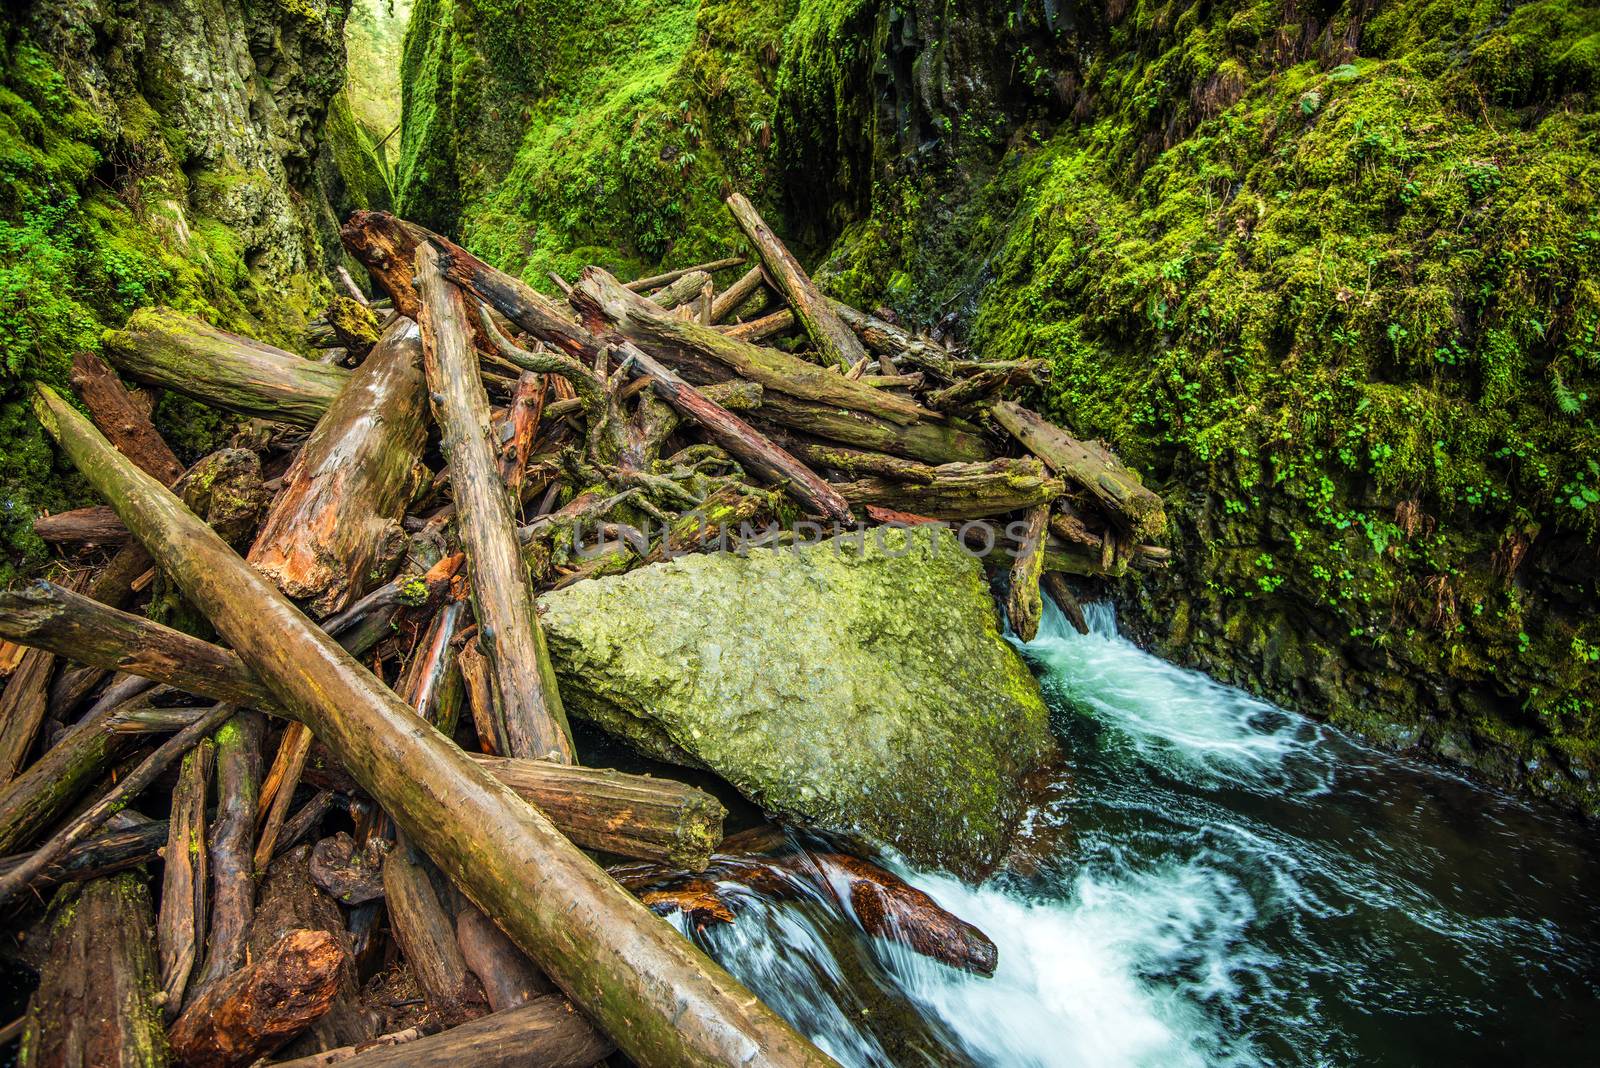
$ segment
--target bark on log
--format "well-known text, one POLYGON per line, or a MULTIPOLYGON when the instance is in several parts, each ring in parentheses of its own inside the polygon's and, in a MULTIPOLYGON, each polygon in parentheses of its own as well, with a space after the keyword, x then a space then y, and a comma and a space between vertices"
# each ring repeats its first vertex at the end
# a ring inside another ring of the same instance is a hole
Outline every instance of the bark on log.
MULTIPOLYGON (((69 850, 37 876, 32 885, 38 890, 62 883, 87 881, 147 863, 155 858, 169 836, 167 821, 151 820, 129 829, 112 831, 88 839, 69 850)), ((27 854, 0 858, 0 875, 13 870, 27 859, 27 854)))
POLYGON ((313 614, 324 615, 342 610, 359 591, 359 584, 375 557, 385 550, 391 553, 405 538, 399 524, 413 487, 427 437, 420 333, 411 321, 399 318, 378 342, 325 413, 298 454, 248 556, 247 560, 291 597, 310 600, 313 614))
POLYGON ((1000 515, 1015 510, 1049 503, 1065 491, 1061 479, 1051 476, 1038 460, 1004 458, 981 464, 948 464, 935 468, 935 481, 925 484, 903 483, 876 476, 837 486, 841 493, 854 505, 872 504, 944 519, 970 519, 1000 515))
MULTIPOLYGON (((37 648, 28 648, 0 694, 0 784, 12 782, 24 767, 33 748, 49 704, 49 686, 57 658, 51 652, 37 648)), ((4 608, 0 606, 0 616, 4 616, 4 608)), ((0 627, 6 624, 0 617, 0 627)))
POLYGON ((894 481, 927 485, 937 481, 937 467, 887 454, 859 450, 809 441, 790 441, 790 449, 816 467, 836 470, 850 476, 881 476, 894 481))
POLYGON ((714 296, 710 313, 710 322, 715 324, 733 313, 761 288, 764 276, 761 267, 753 267, 721 293, 714 296))
POLYGON ((847 370, 866 357, 866 352, 855 335, 840 319, 828 300, 811 280, 799 263, 770 229, 755 208, 742 194, 733 193, 726 202, 737 223, 755 247, 774 282, 784 294, 806 333, 827 361, 847 370))
POLYGON ((423 301, 420 320, 425 373, 442 437, 442 448, 450 467, 459 528, 468 559, 474 612, 480 628, 480 645, 496 678, 511 755, 574 762, 574 751, 554 672, 534 607, 532 593, 520 554, 512 508, 485 432, 490 423, 489 406, 469 344, 470 329, 464 297, 441 275, 436 249, 424 244, 417 252, 417 274, 423 301))
POLYGON ((1066 479, 1088 491, 1102 506, 1110 517, 1137 539, 1156 538, 1164 533, 1166 525, 1163 503, 1158 495, 1143 486, 1137 474, 1121 465, 1110 453, 1091 443, 1080 442, 1036 413, 1006 400, 992 407, 993 416, 1027 448, 1066 479))
POLYGON ((44 541, 56 544, 119 545, 127 541, 130 536, 126 528, 108 506, 94 505, 36 518, 33 524, 34 533, 44 541))
POLYGON ((656 291, 649 293, 647 299, 662 309, 670 310, 695 298, 700 294, 704 286, 711 281, 710 275, 700 270, 693 270, 679 277, 656 291))
POLYGON ((243 1066, 277 1049, 325 1014, 332 1007, 347 956, 345 948, 331 933, 300 929, 283 935, 266 953, 224 979, 208 987, 178 1019, 169 1033, 173 1054, 186 1065, 243 1066))
POLYGON ((468 968, 477 977, 492 1012, 499 1012, 518 1007, 538 996, 553 992, 554 986, 480 910, 467 903, 456 918, 456 940, 459 951, 468 968))
POLYGON ((945 347, 929 339, 916 336, 902 328, 838 301, 832 301, 832 306, 835 312, 871 350, 908 362, 949 382, 957 377, 959 364, 945 347))
POLYGON ((25 1068, 159 1068, 170 1061, 157 998, 160 986, 152 940, 150 898, 139 873, 126 872, 60 890, 52 905, 49 924, 50 942, 39 986, 30 1003, 18 1064, 25 1068))
POLYGON ((741 256, 734 256, 634 280, 627 283, 628 289, 641 293, 672 283, 685 276, 697 272, 709 275, 721 270, 743 264, 746 260, 741 256))
POLYGON ((0 853, 14 850, 30 841, 56 818, 125 751, 127 736, 118 735, 110 729, 118 712, 117 707, 108 707, 90 714, 20 776, 0 790, 0 853))
POLYGON ((163 483, 169 486, 183 475, 184 467, 151 422, 147 408, 135 400, 115 373, 97 355, 81 351, 72 360, 71 383, 90 412, 93 420, 115 447, 141 468, 163 483))
POLYGON ((424 994, 430 1012, 448 1027, 487 1013, 487 1002, 481 985, 468 968, 456 941, 454 921, 440 903, 424 859, 413 855, 404 840, 383 861, 383 888, 391 925, 411 971, 424 994))
POLYGON ((311 730, 301 723, 290 723, 283 733, 277 755, 263 783, 257 809, 257 816, 260 827, 253 856, 255 869, 258 873, 264 871, 277 851, 279 836, 283 829, 314 739, 311 730))
POLYGON ((959 421, 930 422, 924 421, 903 425, 863 412, 802 400, 773 391, 764 391, 761 409, 751 417, 759 425, 770 424, 863 449, 877 451, 933 464, 985 461, 993 457, 994 452, 975 429, 959 421))
POLYGON ((47 387, 39 387, 37 409, 46 428, 92 485, 112 502, 127 525, 284 703, 314 730, 392 818, 545 972, 644 1068, 759 1063, 777 1066, 834 1064, 716 964, 636 902, 535 810, 477 766, 451 742, 417 721, 415 714, 247 565, 156 482, 118 455, 100 435, 47 387))
POLYGON ((209 864, 213 878, 212 904, 205 961, 192 984, 197 991, 234 972, 244 961, 250 924, 254 914, 256 882, 252 858, 257 799, 261 776, 261 746, 266 722, 260 713, 248 710, 239 712, 216 732, 217 805, 209 841, 209 864))
POLYGON ((793 312, 786 308, 745 322, 719 328, 727 337, 753 344, 773 335, 785 332, 794 327, 795 319, 793 312))
POLYGON ((215 329, 197 319, 168 308, 147 308, 135 312, 124 328, 107 336, 105 350, 109 359, 120 370, 139 381, 177 391, 203 403, 245 415, 307 427, 313 426, 351 375, 347 370, 302 358, 263 343, 215 329))
POLYGON ((701 324, 671 318, 620 285, 613 277, 598 268, 587 267, 568 299, 591 329, 618 332, 671 366, 686 358, 701 364, 709 360, 744 378, 761 384, 767 391, 872 414, 902 425, 940 416, 910 400, 875 389, 776 349, 753 345, 701 324))
POLYGON ((1038 373, 1048 366, 1044 360, 1016 360, 1007 365, 986 366, 948 386, 924 395, 924 400, 929 406, 946 413, 973 414, 984 405, 985 399, 1022 381, 1033 381, 1038 373))
POLYGON ((403 1043, 369 1049, 351 1048, 349 1056, 331 1060, 321 1056, 280 1063, 273 1068, 322 1068, 333 1063, 348 1068, 475 1068, 590 1068, 602 1061, 616 1047, 576 1012, 564 997, 541 997, 521 1007, 488 1015, 442 1032, 403 1043))
POLYGON ((1045 559, 1045 546, 1050 508, 1047 503, 1030 508, 1025 521, 1025 527, 1010 572, 1006 606, 1008 620, 1013 631, 1023 642, 1031 642, 1036 637, 1043 607, 1040 585, 1045 559))
POLYGON ((184 757, 177 784, 172 795, 169 835, 164 854, 162 893, 157 925, 157 950, 161 968, 161 984, 165 995, 164 1014, 169 1021, 177 1016, 207 930, 208 855, 207 850, 206 802, 213 752, 212 744, 203 741, 184 757))

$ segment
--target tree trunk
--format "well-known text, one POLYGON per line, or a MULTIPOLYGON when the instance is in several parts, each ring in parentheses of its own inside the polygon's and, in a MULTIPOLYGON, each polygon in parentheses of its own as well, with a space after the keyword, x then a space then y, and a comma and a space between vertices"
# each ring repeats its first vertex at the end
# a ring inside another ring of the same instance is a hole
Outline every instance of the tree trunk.
POLYGON ((742 193, 733 193, 726 202, 737 223, 755 247, 774 282, 784 294, 804 329, 826 361, 847 370, 866 358, 866 352, 855 335, 841 320, 828 301, 742 193))
POLYGON ((107 336, 104 350, 115 367, 140 381, 176 391, 208 405, 250 416, 307 427, 313 426, 351 375, 342 368, 309 360, 250 339, 220 331, 192 317, 165 307, 136 310, 124 328, 107 336))
POLYGON ((1004 401, 994 405, 992 412, 995 418, 1027 448, 1068 481, 1085 489, 1100 503, 1110 517, 1137 539, 1155 538, 1165 533, 1166 521, 1161 498, 1143 486, 1137 474, 1121 465, 1113 455, 1096 445, 1079 441, 1035 413, 1012 402, 1004 401))
POLYGON ((167 1038, 163 1031, 158 998, 160 986, 152 940, 150 898, 139 873, 126 872, 59 890, 52 905, 49 924, 50 940, 39 987, 30 1002, 18 1063, 25 1068, 151 1068, 169 1063, 167 1038))
POLYGON ((1010 573, 1006 605, 1007 617, 1013 631, 1023 642, 1030 642, 1036 637, 1043 607, 1040 585, 1045 559, 1044 552, 1050 508, 1049 504, 1040 504, 1029 510, 1010 573))
POLYGON ((1004 458, 981 464, 948 464, 935 468, 935 480, 926 484, 897 482, 877 476, 837 486, 841 493, 854 505, 874 504, 914 513, 955 520, 994 516, 1051 502, 1065 490, 1061 479, 1052 477, 1038 460, 1004 458))
POLYGON ((80 415, 41 385, 36 406, 44 425, 91 484, 110 500, 131 530, 249 664, 323 741, 390 816, 543 970, 644 1068, 759 1063, 777 1066, 834 1064, 717 965, 651 914, 562 836, 545 817, 479 768, 450 741, 417 721, 415 713, 247 565, 161 486, 122 458, 80 415))
POLYGON ((338 993, 340 971, 346 966, 347 952, 336 937, 324 931, 297 930, 287 933, 254 961, 204 990, 172 1026, 170 1037, 173 1052, 184 1064, 229 1067, 249 1064, 283 1045, 329 1011, 338 993))
POLYGON ((450 466, 458 526, 467 555, 474 610, 480 629, 480 645, 496 678, 511 755, 575 762, 570 732, 519 549, 512 507, 485 432, 490 424, 489 407, 469 344, 469 326, 464 298, 440 273, 436 249, 426 244, 417 250, 417 270, 423 301, 420 321, 425 372, 442 438, 442 449, 450 466))
POLYGON ((410 497, 427 437, 420 336, 413 322, 398 318, 351 377, 349 387, 340 392, 300 450, 247 559, 292 598, 312 599, 311 610, 318 616, 342 610, 357 593, 371 563, 384 547, 394 548, 405 538, 399 523, 410 497))
POLYGON ((872 350, 898 359, 902 359, 946 381, 954 380, 957 376, 959 363, 945 347, 929 339, 916 336, 899 326, 873 316, 838 301, 831 301, 834 311, 857 335, 872 350))
POLYGON ((900 482, 928 485, 937 481, 937 469, 927 464, 882 453, 864 451, 809 441, 790 441, 789 448, 815 467, 835 470, 853 477, 878 476, 900 482))

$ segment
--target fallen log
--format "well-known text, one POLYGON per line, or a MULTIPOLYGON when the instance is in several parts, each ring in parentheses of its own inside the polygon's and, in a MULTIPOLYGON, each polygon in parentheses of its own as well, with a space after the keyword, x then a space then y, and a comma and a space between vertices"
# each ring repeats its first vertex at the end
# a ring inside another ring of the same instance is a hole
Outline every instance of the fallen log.
POLYGON ((679 279, 694 273, 713 274, 718 271, 743 264, 746 260, 741 256, 733 256, 689 267, 682 268, 648 277, 637 279, 627 283, 628 288, 636 292, 644 292, 673 283, 679 279))
POLYGON ((711 282, 710 274, 700 270, 693 270, 680 276, 658 290, 649 293, 646 299, 664 309, 670 310, 699 296, 704 286, 711 282))
POLYGON ((745 322, 720 328, 721 332, 731 338, 753 344, 768 337, 791 329, 796 324, 793 312, 785 308, 745 322))
POLYGON ((1044 360, 1016 360, 1003 365, 987 365, 951 385, 924 395, 924 400, 929 406, 946 413, 973 414, 984 405, 986 400, 1003 390, 1023 381, 1033 381, 1036 375, 1049 365, 1044 360))
POLYGON ((117 449, 157 480, 170 486, 184 474, 184 467, 151 422, 147 408, 136 401, 113 371, 95 354, 85 351, 74 355, 70 380, 97 425, 117 449))
POLYGON ((480 627, 480 645, 498 682, 499 714, 504 720, 510 755, 575 762, 571 736, 519 550, 511 504, 484 430, 489 426, 489 407, 469 345, 469 326, 464 296, 440 273, 437 251, 425 244, 417 251, 417 278, 423 301, 420 316, 424 370, 442 437, 442 449, 449 464, 461 538, 467 553, 474 614, 480 627))
POLYGON ((448 740, 418 721, 415 713, 250 568, 159 484, 116 453, 98 432, 47 387, 39 386, 36 408, 47 430, 90 483, 114 505, 126 524, 288 708, 310 726, 393 819, 629 1056, 646 1068, 759 1062, 773 1066, 834 1064, 716 964, 653 916, 562 836, 547 819, 489 776, 448 740))
POLYGON ((420 334, 411 320, 396 319, 317 423, 288 472, 247 560, 294 599, 310 599, 313 613, 323 615, 342 610, 359 591, 358 585, 377 556, 394 554, 405 538, 399 524, 415 483, 427 438, 420 334))
POLYGON ((253 340, 225 332, 169 308, 147 308, 136 311, 123 328, 106 336, 105 351, 115 367, 139 381, 173 390, 207 404, 240 414, 308 427, 313 426, 351 374, 342 368, 309 360, 253 340))
POLYGON ((896 481, 920 484, 933 484, 937 479, 937 467, 887 454, 853 449, 816 442, 792 441, 789 448, 815 467, 831 469, 850 476, 879 476, 896 481))
POLYGON ((38 517, 33 524, 34 533, 43 540, 50 543, 110 546, 124 544, 130 537, 126 528, 108 506, 95 505, 38 517))
POLYGON ((250 924, 254 914, 256 884, 252 853, 257 798, 261 777, 261 747, 266 723, 261 713, 244 709, 215 732, 217 796, 216 813, 209 830, 209 866, 212 874, 211 911, 204 963, 194 978, 193 989, 200 990, 233 972, 244 962, 250 924))
POLYGON ((862 384, 781 351, 749 344, 711 327, 666 316, 597 267, 586 268, 569 299, 590 329, 613 329, 673 367, 685 359, 702 366, 707 360, 762 386, 766 391, 867 413, 902 425, 941 416, 909 400, 862 384))
POLYGON ((554 986, 481 911, 468 903, 456 917, 456 941, 462 957, 470 971, 476 976, 492 1011, 501 1012, 526 1004, 534 998, 552 992, 554 986))
POLYGON ((753 267, 721 293, 715 295, 710 309, 710 323, 716 323, 728 317, 740 307, 762 287, 764 276, 761 267, 753 267))
POLYGON ((56 657, 52 652, 31 647, 24 654, 0 694, 0 784, 11 782, 26 765, 48 709, 50 680, 56 664, 56 657))
MULTIPOLYGON (((98 778, 125 749, 126 736, 118 736, 111 728, 119 709, 114 706, 91 713, 0 792, 0 852, 18 849, 55 821, 89 784, 98 778)), ((51 867, 48 863, 37 876, 42 882, 51 867)))
POLYGON ((1165 533, 1166 521, 1161 498, 1143 486, 1137 474, 1121 465, 1112 454, 1095 445, 1082 442, 1047 421, 1040 415, 1009 401, 1001 401, 991 409, 995 419, 1032 452, 1068 481, 1086 490, 1098 501, 1110 517, 1137 539, 1155 538, 1165 533))
POLYGON ((276 1064, 273 1068, 324 1068, 332 1063, 351 1068, 471 1068, 523 1068, 532 1064, 544 1068, 587 1068, 602 1062, 615 1047, 560 996, 540 997, 521 1007, 494 1013, 430 1036, 363 1049, 358 1047, 276 1064))
POLYGON ((866 358, 866 352, 855 335, 841 320, 828 301, 783 244, 770 229, 755 208, 742 194, 734 193, 727 198, 726 203, 741 229, 756 248, 773 281, 785 296, 805 332, 817 347, 825 360, 847 370, 866 358))
POLYGON ((831 307, 840 318, 872 350, 898 359, 902 359, 942 379, 953 381, 958 377, 958 362, 945 347, 929 339, 916 336, 900 327, 838 301, 831 301, 831 307))
POLYGON ((852 446, 935 464, 985 461, 996 454, 975 428, 954 419, 937 422, 920 421, 906 426, 868 413, 799 399, 773 391, 764 391, 761 408, 751 416, 756 425, 773 425, 852 446))
POLYGON ((342 831, 320 841, 312 848, 309 860, 309 872, 313 882, 341 904, 351 907, 382 898, 384 894, 383 873, 384 860, 392 844, 388 839, 375 835, 368 836, 364 847, 359 847, 348 833, 342 831))
POLYGON ((150 898, 141 876, 132 871, 61 888, 52 903, 48 927, 50 939, 38 989, 30 1000, 18 1062, 24 1068, 158 1068, 169 1063, 168 1042, 163 1030, 158 997, 160 986, 152 940, 150 898))
POLYGON ((1050 504, 1040 504, 1029 509, 1025 525, 1010 572, 1006 604, 1007 618, 1014 633, 1025 643, 1036 638, 1043 607, 1040 585, 1045 559, 1046 528, 1050 513, 1050 504))
POLYGON ((1089 628, 1081 606, 1061 573, 1048 571, 1042 575, 1042 585, 1051 598, 1055 601, 1069 622, 1078 633, 1088 635, 1089 628))
POLYGON ((385 900, 393 930, 413 976, 423 991, 430 1012, 448 1028, 486 1013, 488 1004, 481 985, 468 968, 457 943, 453 918, 443 909, 431 880, 426 859, 412 855, 410 847, 402 840, 383 862, 383 883, 385 900))
POLYGON ((172 797, 168 839, 164 854, 161 902, 157 919, 157 949, 164 1000, 164 1014, 169 1021, 177 1016, 199 951, 204 942, 207 928, 208 855, 206 848, 206 802, 213 752, 210 742, 203 741, 185 756, 172 797))
POLYGON ((223 1066, 246 1065, 272 1052, 327 1013, 336 998, 340 971, 346 964, 346 950, 335 937, 323 931, 299 930, 286 933, 259 958, 204 990, 176 1021, 170 1032, 172 1051, 183 1063, 223 1066))
POLYGON ((1061 479, 1052 476, 1038 460, 1002 458, 981 464, 947 464, 935 468, 935 480, 924 484, 899 482, 877 476, 838 485, 837 489, 854 505, 874 505, 947 519, 968 519, 988 517, 1048 503, 1065 492, 1061 479))
MULTIPOLYGON (((39 890, 63 883, 88 881, 144 864, 154 859, 169 837, 167 821, 149 820, 133 828, 107 832, 79 843, 39 873, 32 885, 39 890)), ((27 854, 0 858, 0 876, 12 870, 26 860, 27 854)))

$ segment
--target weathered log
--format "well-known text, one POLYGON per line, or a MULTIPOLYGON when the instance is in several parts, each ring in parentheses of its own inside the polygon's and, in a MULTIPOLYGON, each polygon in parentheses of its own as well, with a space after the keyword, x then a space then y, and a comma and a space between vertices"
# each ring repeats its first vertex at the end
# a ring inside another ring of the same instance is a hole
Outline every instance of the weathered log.
POLYGON ((158 999, 160 984, 152 941, 150 896, 140 875, 132 871, 61 888, 53 901, 49 921, 50 939, 39 987, 30 1002, 18 1063, 25 1068, 156 1068, 169 1062, 167 1038, 163 1031, 158 999))
POLYGON ((1061 479, 1051 476, 1039 460, 1001 458, 981 464, 946 464, 935 468, 935 480, 925 484, 905 483, 874 476, 836 487, 854 505, 877 504, 900 510, 947 519, 969 519, 991 516, 1048 503, 1065 492, 1061 479))
POLYGON ((423 302, 420 320, 425 374, 442 435, 442 448, 450 466, 458 524, 467 554, 474 613, 480 628, 480 645, 496 677, 510 755, 575 761, 570 732, 519 550, 511 504, 484 431, 489 425, 489 407, 468 342, 470 328, 464 296, 440 274, 437 251, 429 244, 418 247, 417 272, 423 302))
MULTIPOLYGON (((11 782, 24 767, 33 748, 48 708, 50 680, 56 664, 56 656, 51 652, 37 648, 28 648, 0 693, 0 784, 11 782)), ((4 608, 0 606, 0 616, 4 616, 4 608)), ((0 617, 0 628, 6 624, 0 617)))
POLYGON ((258 707, 274 708, 277 702, 231 652, 139 616, 113 609, 51 582, 39 581, 24 589, 0 592, 0 636, 37 648, 46 649, 79 662, 128 672, 217 700, 258 707))
POLYGON ((259 712, 248 710, 239 712, 215 733, 217 804, 209 838, 209 866, 213 877, 212 905, 204 964, 195 977, 193 986, 196 991, 234 972, 244 961, 250 924, 254 914, 256 884, 252 853, 257 800, 261 776, 261 746, 266 722, 259 712))
POLYGON ((745 303, 763 285, 764 275, 761 267, 753 267, 721 293, 715 295, 710 312, 710 322, 715 323, 725 319, 745 303))
POLYGON ((1042 585, 1078 633, 1088 635, 1089 628, 1081 606, 1062 574, 1047 570, 1042 577, 1042 585))
POLYGON ((492 1012, 501 1012, 525 1004, 534 998, 552 992, 555 987, 505 935, 501 930, 478 909, 467 903, 456 917, 456 940, 459 951, 468 968, 477 977, 492 1012))
POLYGON ((793 312, 785 308, 748 321, 719 328, 722 333, 731 338, 753 344, 775 334, 782 333, 794 327, 795 319, 793 312))
POLYGON ((301 723, 289 723, 282 736, 278 752, 263 782, 257 805, 257 816, 260 827, 253 856, 256 872, 264 871, 277 851, 279 836, 288 818, 291 805, 314 740, 311 730, 301 723))
POLYGON ((324 1055, 279 1063, 273 1068, 322 1068, 333 1063, 349 1068, 481 1068, 523 1068, 532 1064, 542 1068, 588 1068, 602 1061, 616 1047, 593 1027, 562 997, 540 997, 520 1007, 487 1015, 434 1035, 365 1049, 352 1047, 346 1056, 331 1059, 324 1055))
POLYGON ((43 515, 34 520, 33 532, 44 541, 59 544, 76 544, 110 546, 125 543, 130 536, 126 528, 108 506, 93 505, 50 515, 43 515))
POLYGON ((903 359, 945 380, 954 380, 958 373, 958 362, 945 347, 929 339, 916 336, 898 326, 837 301, 832 301, 831 305, 835 312, 871 350, 899 359, 903 359))
POLYGON ((1012 402, 1004 401, 992 406, 993 417, 1026 447, 1064 478, 1089 492, 1101 505, 1112 519, 1138 539, 1154 538, 1164 534, 1166 524, 1163 503, 1158 495, 1143 486, 1137 474, 1123 466, 1112 454, 1097 445, 1080 441, 1033 412, 1012 402))
POLYGON ((252 570, 166 490, 116 453, 91 425, 42 385, 36 406, 42 421, 70 459, 247 662, 318 735, 401 828, 607 1033, 644 1068, 760 1062, 777 1066, 833 1063, 711 960, 654 917, 560 834, 546 818, 478 767, 449 740, 418 723, 414 712, 252 570))
POLYGON ((811 280, 799 263, 770 229, 755 208, 742 194, 734 193, 727 198, 726 203, 741 229, 756 248, 773 281, 783 293, 803 328, 826 361, 847 370, 866 358, 866 352, 855 335, 840 319, 827 299, 811 280))
POLYGON ((426 437, 420 334, 411 321, 397 318, 326 411, 293 462, 247 560, 291 597, 309 600, 316 615, 341 611, 359 591, 358 585, 379 553, 393 554, 404 539, 399 523, 415 482, 426 437))
POLYGON ((902 425, 939 416, 912 401, 877 390, 781 351, 749 344, 710 327, 662 315, 655 307, 624 288, 605 271, 592 267, 586 269, 568 299, 591 330, 614 330, 672 366, 684 358, 699 364, 709 360, 744 378, 761 384, 767 391, 872 414, 902 425))
POLYGON ((851 476, 879 476, 901 482, 921 484, 931 484, 937 480, 937 468, 920 462, 886 454, 859 450, 809 441, 790 441, 789 448, 815 467, 835 470, 851 476))
POLYGON ((259 958, 205 989, 174 1023, 169 1036, 174 1055, 185 1064, 225 1066, 245 1065, 275 1050, 328 1012, 336 997, 340 972, 347 962, 346 948, 333 936, 324 931, 300 930, 285 934, 259 958))
POLYGON ((95 781, 125 750, 126 736, 119 736, 111 728, 119 709, 110 707, 91 713, 17 778, 0 790, 0 852, 13 850, 30 841, 61 814, 91 782, 95 781))
POLYGON ((482 986, 468 968, 456 941, 453 918, 443 909, 430 877, 426 860, 412 854, 410 847, 403 840, 383 861, 383 888, 391 924, 409 967, 426 997, 429 1011, 449 1027, 488 1012, 482 986))
POLYGON ((526 465, 543 413, 547 389, 545 375, 525 370, 519 378, 509 406, 511 433, 501 452, 501 474, 513 499, 519 498, 526 465))
POLYGON ((165 1016, 169 1021, 177 1016, 207 930, 208 855, 207 850, 206 802, 213 752, 212 744, 204 740, 183 758, 180 774, 172 795, 169 835, 164 854, 162 894, 157 921, 157 951, 160 964, 165 1016))
POLYGON ((770 424, 852 446, 909 458, 932 464, 986 461, 996 455, 975 428, 953 419, 942 422, 922 421, 905 426, 867 413, 799 399, 774 391, 764 391, 761 409, 751 417, 759 425, 770 424))
POLYGON ((348 270, 343 264, 338 264, 335 269, 336 275, 352 299, 365 306, 370 306, 370 300, 355 281, 348 270))
POLYGON ((115 373, 97 355, 83 350, 74 356, 71 373, 71 383, 90 412, 93 420, 115 447, 153 477, 170 486, 184 474, 184 467, 151 422, 148 408, 135 400, 115 373))
POLYGON ((1041 504, 1030 508, 1010 572, 1006 604, 1007 618, 1014 633, 1024 642, 1032 641, 1036 636, 1043 608, 1040 585, 1045 559, 1046 528, 1050 513, 1049 504, 1041 504))
POLYGON ((176 759, 184 754, 231 715, 231 705, 218 705, 203 717, 166 741, 124 778, 117 783, 107 795, 76 817, 35 851, 26 861, 0 877, 0 902, 4 902, 61 858, 67 851, 93 834, 105 821, 145 788, 176 759))
POLYGON ((699 296, 704 286, 711 282, 710 274, 700 270, 694 270, 680 276, 659 289, 649 293, 647 299, 661 308, 670 310, 699 296))
POLYGON ((627 283, 627 287, 631 290, 642 293, 670 284, 686 276, 694 273, 713 274, 718 271, 743 264, 746 260, 741 256, 733 256, 689 267, 682 268, 656 275, 634 280, 627 283))
POLYGON ((496 778, 539 809, 580 847, 632 857, 657 859, 691 871, 703 870, 721 834, 726 810, 712 795, 677 781, 592 768, 559 766, 545 762, 476 755, 473 759, 496 778))
POLYGON ((138 381, 171 389, 201 402, 233 412, 306 427, 313 426, 351 375, 342 368, 309 360, 256 341, 216 329, 195 318, 168 308, 147 308, 136 311, 123 328, 106 336, 105 351, 112 364, 138 381))
POLYGON ((358 905, 384 897, 383 870, 384 860, 392 844, 387 838, 375 835, 369 836, 364 846, 359 846, 348 833, 341 831, 316 843, 311 850, 309 865, 311 878, 321 889, 346 906, 358 905))
POLYGON ((972 414, 984 405, 985 399, 1022 381, 1032 381, 1038 373, 1049 365, 1044 360, 1016 360, 1003 365, 988 365, 951 385, 924 395, 924 401, 931 407, 947 413, 972 414))
MULTIPOLYGON (((167 821, 150 820, 128 829, 110 831, 90 838, 70 849, 36 877, 32 885, 37 890, 63 883, 91 880, 147 863, 156 858, 168 837, 167 821)), ((0 857, 0 874, 10 871, 26 860, 27 854, 0 857)))

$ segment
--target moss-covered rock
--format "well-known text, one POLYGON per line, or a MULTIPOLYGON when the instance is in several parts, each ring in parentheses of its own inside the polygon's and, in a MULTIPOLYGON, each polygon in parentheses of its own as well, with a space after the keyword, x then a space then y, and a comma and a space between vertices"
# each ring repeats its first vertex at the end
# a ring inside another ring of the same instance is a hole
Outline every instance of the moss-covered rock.
POLYGON ((567 707, 658 758, 712 769, 767 810, 827 830, 859 834, 894 846, 914 860, 976 875, 996 863, 1024 807, 1023 780, 1055 752, 1042 697, 1026 666, 1001 636, 996 611, 978 563, 948 538, 925 529, 846 536, 803 548, 692 556, 547 594, 539 603, 567 707))

